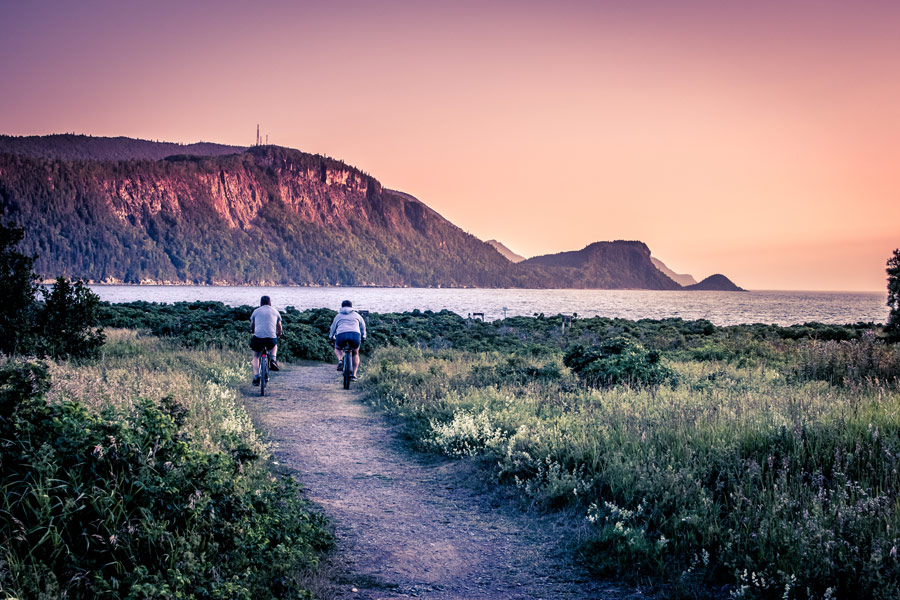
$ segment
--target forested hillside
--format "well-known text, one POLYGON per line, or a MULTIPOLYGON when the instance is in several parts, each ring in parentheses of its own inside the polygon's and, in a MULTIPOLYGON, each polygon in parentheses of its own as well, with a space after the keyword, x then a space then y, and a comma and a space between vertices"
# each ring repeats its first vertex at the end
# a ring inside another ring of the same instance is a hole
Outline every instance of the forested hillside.
POLYGON ((490 245, 461 230, 409 194, 384 189, 376 179, 337 160, 274 146, 257 146, 243 151, 213 156, 188 155, 188 151, 223 152, 228 146, 182 146, 134 140, 75 136, 49 136, 45 138, 2 138, 16 152, 0 154, 0 218, 26 228, 23 250, 37 256, 36 270, 45 278, 62 275, 100 282, 155 282, 219 284, 252 284, 616 288, 673 289, 680 287, 652 266, 648 248, 640 242, 602 242, 566 256, 578 257, 577 264, 543 256, 514 265, 490 245), (108 157, 165 154, 174 148, 183 151, 166 159, 144 158, 111 161, 108 157), (85 159, 46 158, 41 155, 70 156, 84 152, 85 159))

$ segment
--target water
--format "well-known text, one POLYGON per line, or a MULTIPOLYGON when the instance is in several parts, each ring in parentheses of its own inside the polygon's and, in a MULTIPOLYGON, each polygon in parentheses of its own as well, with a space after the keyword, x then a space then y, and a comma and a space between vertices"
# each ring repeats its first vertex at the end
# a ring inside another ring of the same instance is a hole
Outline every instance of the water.
POLYGON ((293 306, 299 309, 326 307, 336 310, 344 299, 352 300, 355 307, 378 312, 401 312, 415 309, 436 311, 447 309, 463 316, 481 312, 488 321, 508 316, 531 316, 536 313, 551 315, 577 313, 581 317, 598 316, 632 319, 679 317, 688 320, 704 318, 718 325, 757 323, 788 325, 812 321, 836 324, 863 322, 885 323, 887 319, 886 293, 761 291, 747 292, 651 291, 637 290, 479 289, 305 287, 209 286, 149 286, 93 285, 92 289, 104 300, 114 302, 145 301, 167 303, 180 301, 211 300, 231 305, 258 305, 260 295, 269 295, 275 308, 293 306))

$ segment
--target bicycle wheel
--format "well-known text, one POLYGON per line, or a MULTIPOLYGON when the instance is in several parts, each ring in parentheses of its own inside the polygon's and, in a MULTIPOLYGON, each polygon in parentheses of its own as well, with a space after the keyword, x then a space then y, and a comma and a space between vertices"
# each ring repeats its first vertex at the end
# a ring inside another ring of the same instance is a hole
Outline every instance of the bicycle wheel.
POLYGON ((349 389, 352 374, 352 370, 351 366, 352 362, 351 354, 349 348, 345 349, 343 361, 343 389, 349 389))
POLYGON ((260 380, 260 396, 265 396, 268 379, 269 367, 269 361, 268 354, 264 353, 260 358, 259 370, 260 380))

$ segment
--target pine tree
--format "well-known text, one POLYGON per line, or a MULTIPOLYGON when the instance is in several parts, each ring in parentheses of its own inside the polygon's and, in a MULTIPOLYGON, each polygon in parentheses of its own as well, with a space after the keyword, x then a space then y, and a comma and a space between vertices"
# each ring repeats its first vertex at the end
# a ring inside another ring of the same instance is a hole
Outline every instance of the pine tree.
POLYGON ((890 311, 886 331, 890 339, 894 341, 900 341, 900 249, 895 249, 892 256, 887 262, 888 299, 887 304, 890 308, 890 311))
POLYGON ((13 226, 6 226, 0 222, 0 352, 9 355, 23 351, 23 343, 29 336, 33 327, 35 304, 35 297, 38 287, 37 276, 34 272, 34 258, 18 252, 17 247, 24 237, 24 229, 13 226))

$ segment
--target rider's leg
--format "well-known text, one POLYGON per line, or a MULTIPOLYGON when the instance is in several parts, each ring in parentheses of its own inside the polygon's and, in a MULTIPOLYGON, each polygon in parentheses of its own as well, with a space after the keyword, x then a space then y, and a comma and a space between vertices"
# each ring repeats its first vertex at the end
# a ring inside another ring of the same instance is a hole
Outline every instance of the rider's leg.
POLYGON ((254 350, 254 355, 252 359, 252 364, 254 377, 259 377, 259 370, 260 352, 255 352, 254 350))
POLYGON ((272 348, 270 352, 271 361, 276 362, 277 362, 276 358, 278 346, 277 345, 277 344, 272 347, 272 348))
POLYGON ((340 363, 343 359, 343 353, 341 349, 335 345, 334 350, 335 354, 338 360, 340 363))
POLYGON ((360 360, 359 359, 359 349, 351 349, 351 357, 352 370, 353 376, 357 376, 356 375, 360 360))

